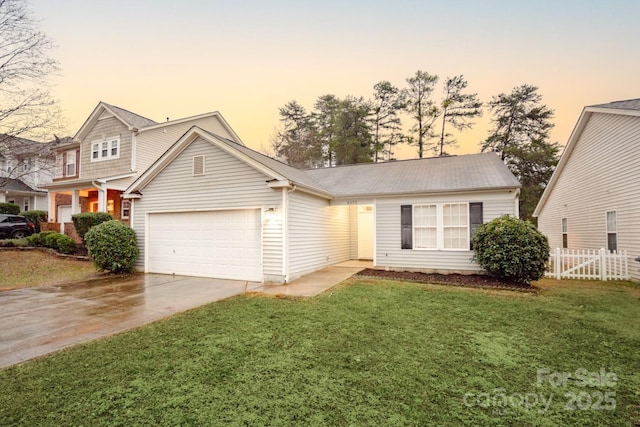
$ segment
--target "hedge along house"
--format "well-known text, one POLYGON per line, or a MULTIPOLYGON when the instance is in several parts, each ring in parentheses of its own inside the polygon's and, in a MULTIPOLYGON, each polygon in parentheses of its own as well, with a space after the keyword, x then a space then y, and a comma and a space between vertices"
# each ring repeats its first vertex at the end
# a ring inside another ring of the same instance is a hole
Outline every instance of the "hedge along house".
POLYGON ((352 259, 371 259, 375 267, 403 270, 456 272, 477 272, 480 268, 471 261, 470 236, 477 225, 504 214, 517 216, 519 184, 497 155, 491 153, 308 170, 296 169, 213 133, 194 126, 127 189, 123 197, 132 201, 132 226, 137 234, 140 253, 138 268, 147 272, 283 283, 332 264, 352 259))
POLYGON ((134 181, 182 135, 194 125, 207 129, 241 144, 240 139, 217 111, 160 123, 111 104, 99 102, 73 138, 55 148, 56 156, 55 178, 47 185, 49 200, 49 221, 59 224, 63 232, 65 224, 72 229, 71 215, 82 212, 107 212, 117 219, 128 222, 130 217, 130 202, 121 198, 122 193, 134 181))

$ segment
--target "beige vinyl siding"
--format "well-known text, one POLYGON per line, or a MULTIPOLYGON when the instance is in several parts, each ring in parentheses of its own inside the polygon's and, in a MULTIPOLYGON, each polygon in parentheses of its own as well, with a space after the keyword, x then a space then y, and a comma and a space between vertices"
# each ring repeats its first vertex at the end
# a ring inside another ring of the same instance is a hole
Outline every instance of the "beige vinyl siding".
MULTIPOLYGON (((238 160, 202 139, 197 139, 181 153, 142 190, 142 198, 134 201, 132 225, 136 232, 140 251, 137 266, 142 269, 144 263, 145 221, 145 212, 198 211, 229 209, 262 208, 274 207, 277 212, 281 212, 281 191, 269 188, 266 182, 268 178, 245 163, 238 160), (205 175, 193 177, 192 166, 193 156, 205 155, 206 171, 205 175)), ((269 221, 265 218, 263 222, 263 272, 265 276, 271 275, 278 276, 283 275, 282 256, 282 220, 269 221)))
POLYGON ((114 117, 109 117, 98 120, 96 124, 81 142, 80 149, 80 174, 80 179, 101 178, 131 173, 132 133, 128 129, 121 121, 114 117), (119 154, 119 158, 110 160, 95 161, 91 162, 92 148, 92 143, 116 136, 120 137, 119 154))
POLYGON ((335 263, 350 259, 349 206, 331 206, 329 201, 300 191, 296 191, 289 194, 289 264, 290 280, 305 274, 335 263))
POLYGON ((176 142, 192 127, 196 126, 215 134, 233 140, 233 136, 229 134, 220 121, 217 116, 208 116, 182 122, 170 123, 164 126, 141 131, 136 137, 136 160, 135 168, 138 173, 142 173, 149 167, 170 147, 176 142))
POLYGON ((640 280, 639 262, 633 260, 640 255, 640 117, 612 114, 594 113, 589 119, 539 215, 538 227, 548 237, 551 248, 562 247, 561 218, 568 218, 568 249, 598 249, 607 247, 606 232, 606 211, 617 211, 618 250, 626 249, 630 255, 629 267, 633 280, 640 280))
POLYGON ((376 220, 376 248, 375 259, 376 267, 398 269, 451 272, 451 271, 466 272, 478 271, 479 267, 471 260, 473 253, 469 250, 429 250, 401 249, 401 205, 408 205, 438 203, 460 203, 483 202, 483 223, 505 214, 515 215, 514 190, 505 190, 500 192, 468 193, 416 197, 390 198, 378 199, 375 204, 376 220))

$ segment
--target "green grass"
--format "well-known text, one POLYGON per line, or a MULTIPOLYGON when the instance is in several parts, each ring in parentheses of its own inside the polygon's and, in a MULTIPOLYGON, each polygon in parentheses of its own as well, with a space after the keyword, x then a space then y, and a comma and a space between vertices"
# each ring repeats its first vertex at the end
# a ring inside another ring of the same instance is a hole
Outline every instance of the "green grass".
POLYGON ((57 255, 34 250, 1 250, 0 255, 0 291, 21 288, 63 284, 81 280, 88 280, 99 276, 90 261, 58 257, 57 255))
POLYGON ((146 327, 59 353, 44 359, 0 371, 0 425, 365 425, 576 425, 630 425, 640 422, 640 380, 638 351, 640 347, 640 287, 628 283, 568 282, 542 281, 539 295, 463 289, 395 282, 354 280, 314 299, 272 298, 250 294, 226 300, 146 327), (560 387, 536 384, 538 368, 557 372, 574 372, 581 367, 595 373, 603 368, 619 377, 614 387, 581 387, 574 382, 560 387), (554 395, 548 411, 516 405, 499 406, 501 399, 483 408, 474 398, 463 404, 467 393, 511 396, 554 395), (616 409, 612 411, 588 409, 565 410, 569 393, 583 396, 581 404, 586 409, 585 393, 597 396, 597 392, 615 392, 616 409))

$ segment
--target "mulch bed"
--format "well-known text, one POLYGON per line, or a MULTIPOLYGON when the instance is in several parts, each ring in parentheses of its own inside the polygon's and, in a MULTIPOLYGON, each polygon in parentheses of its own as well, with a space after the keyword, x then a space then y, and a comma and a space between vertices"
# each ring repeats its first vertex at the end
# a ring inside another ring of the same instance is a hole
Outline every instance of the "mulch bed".
POLYGON ((499 280, 490 276, 477 274, 466 275, 460 274, 449 274, 427 273, 400 271, 389 271, 366 268, 353 276, 357 278, 368 278, 383 279, 423 283, 448 285, 475 288, 508 290, 524 292, 537 292, 535 287, 515 282, 508 282, 499 280))

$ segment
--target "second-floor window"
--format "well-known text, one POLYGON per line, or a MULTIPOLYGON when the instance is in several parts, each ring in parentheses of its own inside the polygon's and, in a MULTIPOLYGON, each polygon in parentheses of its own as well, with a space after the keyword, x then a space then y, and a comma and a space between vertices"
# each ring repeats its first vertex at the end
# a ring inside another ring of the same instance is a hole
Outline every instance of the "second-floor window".
POLYGON ((66 155, 65 176, 69 177, 70 176, 75 176, 76 174, 76 154, 75 150, 73 151, 68 151, 66 155))
POLYGON ((92 142, 91 157, 91 162, 97 161, 101 161, 106 160, 115 159, 119 158, 120 152, 120 141, 119 137, 114 137, 92 142))

